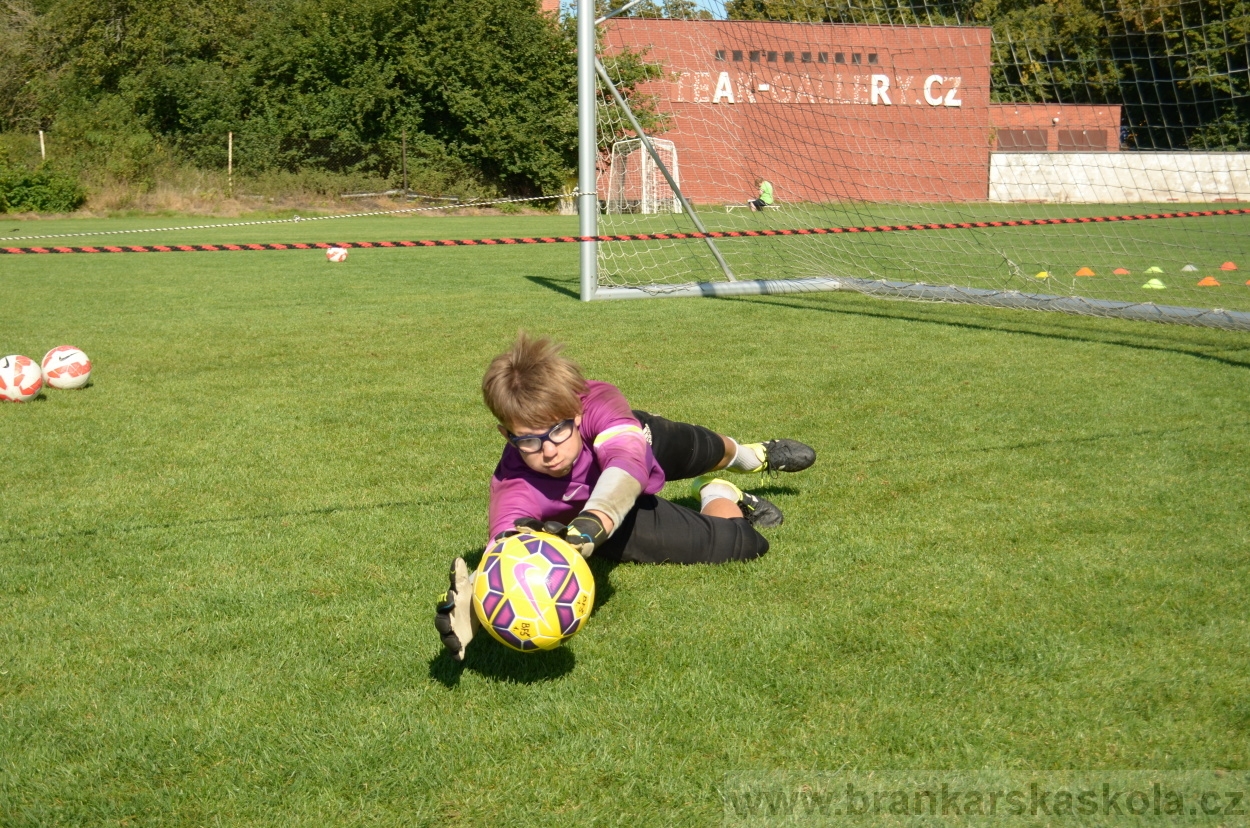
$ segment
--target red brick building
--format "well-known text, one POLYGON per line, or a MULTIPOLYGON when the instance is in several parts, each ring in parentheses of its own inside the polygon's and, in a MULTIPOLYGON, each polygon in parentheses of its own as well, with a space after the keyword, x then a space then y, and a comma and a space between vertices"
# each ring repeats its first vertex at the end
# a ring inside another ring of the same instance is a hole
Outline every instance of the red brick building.
POLYGON ((918 27, 729 21, 617 19, 605 24, 604 51, 646 49, 647 59, 662 64, 667 77, 641 87, 670 118, 670 127, 662 136, 676 144, 682 189, 693 202, 740 203, 753 195, 757 176, 772 181, 778 201, 970 201, 987 199, 990 151, 1118 150, 1120 108, 990 104, 991 29, 980 27, 918 27))
POLYGON ((1121 107, 1117 105, 1006 104, 990 104, 991 139, 996 151, 1055 152, 1118 152, 1121 107))

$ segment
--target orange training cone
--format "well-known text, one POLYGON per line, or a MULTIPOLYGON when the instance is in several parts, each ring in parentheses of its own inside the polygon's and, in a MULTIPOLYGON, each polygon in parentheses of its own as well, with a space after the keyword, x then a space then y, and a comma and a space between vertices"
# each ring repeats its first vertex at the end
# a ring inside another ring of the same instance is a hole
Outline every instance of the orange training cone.
POLYGON ((1236 265, 1231 261, 1227 261, 1220 266, 1220 269, 1226 271, 1233 271, 1237 270, 1236 265))
POLYGON ((1196 284, 1199 286, 1220 286, 1220 282, 1211 276, 1205 277, 1196 284))
POLYGON ((1094 271, 1088 267, 1082 267, 1074 274, 1079 277, 1091 277, 1096 275, 1094 271))
POLYGON ((1117 268, 1112 272, 1116 275, 1128 275, 1132 272, 1127 269, 1123 268, 1117 268))

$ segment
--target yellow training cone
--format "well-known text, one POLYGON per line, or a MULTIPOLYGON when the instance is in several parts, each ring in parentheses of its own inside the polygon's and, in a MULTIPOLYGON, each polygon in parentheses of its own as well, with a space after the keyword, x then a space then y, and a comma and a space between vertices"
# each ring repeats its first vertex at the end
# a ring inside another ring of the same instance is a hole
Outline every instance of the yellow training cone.
POLYGON ((1156 266, 1152 266, 1145 271, 1147 273, 1163 273, 1162 269, 1156 266))
POLYGON ((1035 278, 1042 280, 1049 278, 1050 276, 1049 272, 1045 271, 1042 271, 1035 274, 1035 278))
POLYGON ((1144 289, 1162 290, 1166 287, 1158 278, 1150 280, 1141 287, 1144 289))

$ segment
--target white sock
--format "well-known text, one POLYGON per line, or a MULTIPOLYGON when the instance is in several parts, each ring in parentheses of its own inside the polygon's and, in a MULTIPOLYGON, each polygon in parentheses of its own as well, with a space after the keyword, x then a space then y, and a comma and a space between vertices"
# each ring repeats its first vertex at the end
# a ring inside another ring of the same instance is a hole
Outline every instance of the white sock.
POLYGON ((726 499, 736 504, 741 497, 741 492, 731 484, 722 480, 713 480, 707 484, 700 490, 701 504, 701 510, 706 509, 710 502, 717 499, 726 499))
POLYGON ((758 471, 765 465, 765 459, 756 448, 745 444, 734 443, 737 448, 735 456, 727 468, 731 470, 749 473, 758 471))

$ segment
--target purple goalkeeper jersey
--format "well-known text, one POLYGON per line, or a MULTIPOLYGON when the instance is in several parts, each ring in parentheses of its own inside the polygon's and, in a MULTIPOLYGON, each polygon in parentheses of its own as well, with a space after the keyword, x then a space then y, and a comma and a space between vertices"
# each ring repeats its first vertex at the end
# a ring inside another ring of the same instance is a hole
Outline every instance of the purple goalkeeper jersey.
POLYGON ((525 463, 518 450, 508 442, 490 482, 489 537, 514 526, 517 520, 527 518, 568 522, 582 510, 603 471, 614 467, 623 470, 642 484, 644 494, 654 494, 664 486, 665 478, 626 399, 617 387, 606 382, 588 381, 586 392, 582 396, 581 451, 567 477, 555 478, 532 470, 525 463))

